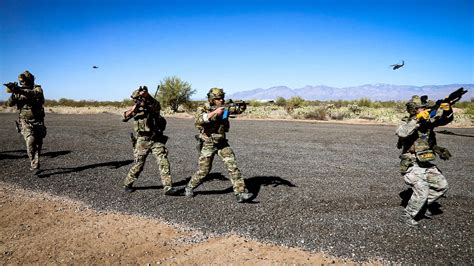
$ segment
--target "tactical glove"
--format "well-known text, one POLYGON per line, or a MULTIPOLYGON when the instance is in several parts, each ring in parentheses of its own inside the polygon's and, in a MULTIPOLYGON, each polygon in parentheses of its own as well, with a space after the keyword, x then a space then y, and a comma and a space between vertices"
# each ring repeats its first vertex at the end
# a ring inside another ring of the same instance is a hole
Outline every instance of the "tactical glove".
POLYGON ((417 114, 416 117, 418 121, 427 120, 430 118, 430 113, 426 110, 424 111, 423 111, 417 114))
POLYGON ((445 111, 449 111, 450 109, 451 108, 449 103, 441 103, 439 108, 445 111))
POLYGON ((434 146, 433 147, 433 151, 437 154, 438 154, 441 159, 444 160, 449 160, 450 156, 451 158, 452 156, 448 149, 437 145, 436 145, 434 146))

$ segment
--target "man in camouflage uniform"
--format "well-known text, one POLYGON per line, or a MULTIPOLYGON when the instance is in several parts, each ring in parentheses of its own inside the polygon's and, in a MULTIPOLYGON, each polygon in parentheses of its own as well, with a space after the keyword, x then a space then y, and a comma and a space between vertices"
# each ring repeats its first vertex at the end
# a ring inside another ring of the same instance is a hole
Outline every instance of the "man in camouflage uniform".
POLYGON ((432 218, 432 214, 430 210, 430 205, 443 195, 444 195, 448 188, 448 184, 446 179, 441 172, 433 162, 437 153, 442 160, 450 159, 451 155, 447 149, 437 145, 434 128, 448 124, 453 120, 453 112, 451 106, 447 103, 442 103, 434 116, 430 118, 430 113, 426 108, 428 104, 425 97, 420 97, 415 95, 407 104, 407 109, 409 116, 404 118, 402 123, 395 132, 399 138, 397 147, 402 150, 400 167, 405 183, 412 187, 413 193, 406 207, 403 211, 399 221, 411 226, 417 226, 418 222, 414 219, 424 207, 426 207, 425 218, 432 218))
POLYGON ((45 115, 43 105, 45 100, 41 86, 34 84, 35 78, 29 71, 25 71, 18 76, 18 79, 20 84, 18 87, 17 83, 11 83, 12 86, 7 87, 7 91, 12 93, 6 104, 8 106, 16 106, 19 111, 19 125, 17 127, 25 139, 27 149, 27 153, 30 160, 30 170, 37 174, 39 173, 40 165, 39 159, 43 143, 43 139, 46 135, 46 128, 44 124, 44 119, 45 115))
POLYGON ((150 152, 154 155, 159 165, 160 173, 165 195, 176 195, 177 189, 172 186, 172 181, 170 173, 170 166, 168 158, 168 151, 165 145, 167 137, 163 135, 166 125, 166 120, 160 114, 161 107, 159 102, 149 94, 146 86, 141 86, 132 93, 131 97, 134 101, 135 105, 123 113, 123 121, 126 122, 133 118, 134 120, 134 130, 137 135, 134 144, 134 163, 124 181, 124 187, 125 191, 130 193, 134 191, 133 183, 138 177, 142 171, 147 157, 150 152))
POLYGON ((246 191, 245 183, 240 171, 237 166, 235 159, 235 155, 226 138, 226 133, 229 129, 229 120, 223 117, 224 113, 224 91, 220 88, 212 88, 207 95, 209 101, 203 106, 198 107, 195 117, 195 125, 200 131, 199 137, 201 145, 199 160, 199 170, 193 175, 185 188, 185 195, 188 197, 194 197, 193 189, 197 187, 205 176, 210 172, 213 160, 216 154, 222 159, 229 172, 233 186, 234 193, 238 202, 244 202, 250 199, 252 195, 246 191))

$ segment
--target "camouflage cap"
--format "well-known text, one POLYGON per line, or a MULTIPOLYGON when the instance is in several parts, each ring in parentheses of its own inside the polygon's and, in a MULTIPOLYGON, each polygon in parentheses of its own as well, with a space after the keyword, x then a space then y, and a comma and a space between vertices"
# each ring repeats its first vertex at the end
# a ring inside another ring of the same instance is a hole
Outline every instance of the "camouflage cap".
POLYGON ((223 99, 225 95, 225 94, 222 88, 218 88, 214 87, 216 88, 211 88, 208 93, 207 96, 209 100, 216 99, 223 99))
POLYGON ((417 108, 424 108, 428 106, 428 102, 427 101, 428 97, 426 95, 422 96, 421 97, 417 95, 413 95, 411 99, 406 103, 407 111, 407 112, 411 114, 415 114, 417 108))
POLYGON ((428 104, 427 100, 428 98, 426 95, 422 96, 421 97, 417 95, 413 95, 411 99, 407 102, 407 105, 410 105, 416 108, 426 107, 428 104))

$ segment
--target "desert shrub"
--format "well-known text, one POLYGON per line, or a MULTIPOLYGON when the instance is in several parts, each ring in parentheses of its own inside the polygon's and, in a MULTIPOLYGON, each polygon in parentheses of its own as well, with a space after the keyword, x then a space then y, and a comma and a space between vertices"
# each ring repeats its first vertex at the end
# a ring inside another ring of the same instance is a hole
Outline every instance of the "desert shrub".
POLYGON ((132 105, 133 105, 133 103, 131 99, 126 99, 122 101, 103 101, 81 100, 78 101, 70 99, 62 98, 58 100, 51 100, 49 99, 45 100, 45 102, 44 106, 47 107, 55 107, 59 106, 70 107, 102 107, 109 106, 121 108, 128 107, 132 105))
POLYGON ((286 106, 287 102, 285 98, 281 97, 277 97, 275 101, 275 104, 278 106, 286 106))
POLYGON ((365 107, 371 107, 372 105, 372 101, 368 98, 362 98, 358 100, 357 99, 356 103, 358 106, 365 107))
POLYGON ((329 113, 329 115, 330 119, 335 120, 343 120, 349 118, 351 116, 350 111, 346 110, 335 110, 329 113))
POLYGON ((250 106, 256 107, 259 107, 265 105, 261 102, 256 100, 251 100, 246 103, 250 106))
POLYGON ((467 103, 463 109, 464 109, 465 114, 472 116, 474 116, 474 102, 471 98, 471 101, 467 102, 467 103))
POLYGON ((360 114, 360 113, 362 109, 362 108, 357 105, 357 104, 352 104, 348 106, 348 109, 355 114, 360 114))
POLYGON ((378 108, 396 108, 398 104, 398 102, 396 101, 383 101, 381 102, 376 102, 382 107, 375 107, 378 108))
POLYGON ((291 97, 287 102, 287 107, 294 109, 294 108, 298 108, 302 106, 304 106, 303 105, 305 101, 304 99, 298 96, 293 96, 295 97, 291 97))
POLYGON ((338 100, 334 101, 329 101, 328 103, 333 105, 335 108, 339 108, 349 106, 347 105, 351 104, 351 102, 346 100, 338 100))
POLYGON ((322 105, 323 102, 317 100, 313 100, 311 101, 305 100, 305 105, 308 106, 318 106, 322 105))
POLYGON ((383 106, 382 102, 378 101, 373 102, 371 104, 371 108, 376 108, 374 109, 383 108, 383 106))
POLYGON ((325 108, 315 108, 304 114, 304 118, 306 119, 315 120, 327 120, 327 113, 325 108))

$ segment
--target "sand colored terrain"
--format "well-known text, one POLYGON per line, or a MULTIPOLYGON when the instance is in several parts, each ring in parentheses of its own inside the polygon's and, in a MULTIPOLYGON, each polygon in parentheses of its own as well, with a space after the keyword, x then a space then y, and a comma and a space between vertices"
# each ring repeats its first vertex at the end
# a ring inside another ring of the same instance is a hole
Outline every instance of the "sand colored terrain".
POLYGON ((234 235, 220 236, 206 236, 199 232, 170 225, 161 221, 119 213, 97 212, 78 202, 41 193, 26 191, 0 182, 0 203, 1 207, 0 222, 0 261, 4 264, 87 264, 91 265, 106 264, 187 264, 225 264, 242 265, 257 264, 261 265, 278 264, 305 264, 309 265, 336 264, 354 264, 348 261, 332 258, 322 253, 313 253, 297 249, 261 243, 234 235))

